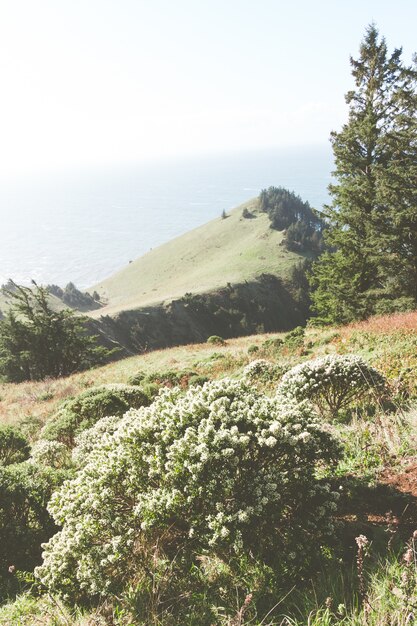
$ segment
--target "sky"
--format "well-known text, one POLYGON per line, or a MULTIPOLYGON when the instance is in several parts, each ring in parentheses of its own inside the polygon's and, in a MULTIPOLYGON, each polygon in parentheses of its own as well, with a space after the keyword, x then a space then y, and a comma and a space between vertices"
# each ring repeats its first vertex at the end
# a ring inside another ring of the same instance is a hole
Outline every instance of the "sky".
POLYGON ((0 0, 0 179, 81 168, 120 165, 169 157, 212 154, 277 147, 325 144, 332 129, 338 129, 346 118, 345 92, 352 86, 348 56, 356 56, 367 24, 374 21, 391 49, 402 46, 407 63, 416 49, 417 2, 413 0, 291 0, 96 0, 0 0))

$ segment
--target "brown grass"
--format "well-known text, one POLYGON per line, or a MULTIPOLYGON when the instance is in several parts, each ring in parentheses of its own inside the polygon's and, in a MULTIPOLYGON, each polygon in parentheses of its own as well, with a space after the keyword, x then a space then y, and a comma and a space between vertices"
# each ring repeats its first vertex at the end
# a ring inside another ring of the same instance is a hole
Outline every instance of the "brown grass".
MULTIPOLYGON (((266 338, 279 336, 275 333, 250 336, 227 340, 225 346, 215 346, 206 343, 181 346, 163 350, 159 350, 128 358, 96 369, 59 379, 50 379, 40 382, 29 382, 17 384, 0 384, 0 423, 15 424, 25 418, 34 418, 43 423, 55 412, 58 406, 64 399, 77 394, 91 386, 109 383, 124 383, 139 370, 150 372, 172 369, 177 370, 188 369, 211 378, 217 378, 238 373, 245 364, 256 358, 272 358, 261 351, 248 356, 248 346, 255 345, 261 347, 266 338), (210 360, 212 353, 220 353, 226 357, 222 359, 210 360)), ((360 331, 383 335, 396 335, 404 333, 414 336, 417 332, 417 311, 414 312, 376 317, 337 329, 328 328, 324 329, 312 328, 306 331, 306 343, 312 345, 308 352, 287 354, 284 348, 279 358, 291 366, 304 358, 312 358, 329 353, 350 350, 349 340, 354 332, 360 331)), ((386 373, 382 363, 376 361, 379 356, 392 364, 396 359, 394 336, 392 346, 390 341, 385 345, 382 356, 375 352, 372 361, 386 373)), ((405 362, 407 355, 400 353, 400 359, 405 362)), ((355 352, 361 352, 360 348, 354 345, 355 352)))
POLYGON ((350 334, 350 332, 356 330, 375 333, 389 334, 394 331, 417 331, 417 311, 411 311, 413 312, 390 314, 392 315, 376 316, 364 321, 352 323, 340 329, 341 334, 350 334))
POLYGON ((60 379, 49 379, 38 382, 26 382, 17 384, 7 383, 0 384, 0 424, 16 424, 25 419, 30 418, 38 419, 42 424, 52 415, 63 400, 75 395, 92 386, 110 383, 124 383, 139 370, 150 372, 172 369, 177 370, 190 369, 202 374, 209 374, 213 379, 227 375, 255 358, 247 353, 248 346, 255 344, 259 346, 271 335, 265 334, 228 340, 224 346, 215 346, 206 343, 190 345, 155 351, 132 357, 91 370, 60 379), (224 354, 225 358, 210 362, 209 357, 214 353, 224 354))

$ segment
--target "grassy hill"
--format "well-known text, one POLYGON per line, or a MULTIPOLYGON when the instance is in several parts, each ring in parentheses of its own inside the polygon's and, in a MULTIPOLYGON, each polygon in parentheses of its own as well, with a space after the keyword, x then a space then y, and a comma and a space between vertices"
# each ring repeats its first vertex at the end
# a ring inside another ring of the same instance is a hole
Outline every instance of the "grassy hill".
MULTIPOLYGON (((128 266, 90 289, 90 293, 101 300, 99 305, 89 294, 82 294, 71 282, 64 290, 53 285, 49 301, 53 309, 59 310, 68 306, 87 314, 91 318, 90 329, 106 347, 117 349, 112 358, 118 358, 139 352, 206 340, 210 335, 217 334, 228 338, 260 332, 285 331, 305 322, 308 306, 303 294, 288 281, 292 268, 305 256, 288 250, 283 244, 284 232, 273 229, 268 214, 259 209, 259 199, 253 199, 230 212, 159 247, 132 262, 128 266)), ((7 312, 8 304, 4 295, 0 293, 0 311, 7 312)))
POLYGON ((150 251, 107 279, 92 287, 89 291, 96 290, 107 306, 89 314, 93 317, 116 314, 123 310, 130 310, 172 300, 183 296, 187 293, 202 293, 223 287, 228 283, 239 283, 250 281, 264 273, 274 274, 286 278, 292 266, 303 257, 282 247, 283 233, 270 228, 270 219, 258 209, 258 200, 254 199, 236 208, 224 220, 220 217, 173 240, 150 251), (242 214, 245 207, 252 217, 246 219, 242 214))

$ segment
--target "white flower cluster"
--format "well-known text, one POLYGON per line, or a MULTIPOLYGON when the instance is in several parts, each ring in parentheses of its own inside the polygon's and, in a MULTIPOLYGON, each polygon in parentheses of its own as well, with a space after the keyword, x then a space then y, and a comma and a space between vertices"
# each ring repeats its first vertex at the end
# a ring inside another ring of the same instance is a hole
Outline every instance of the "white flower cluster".
POLYGON ((307 405, 261 395, 242 382, 225 379, 183 392, 177 388, 164 390, 150 407, 131 410, 117 424, 109 420, 109 432, 103 433, 104 421, 94 427, 79 446, 96 440, 76 477, 68 481, 53 495, 49 509, 55 520, 62 528, 44 547, 44 564, 36 570, 37 577, 46 585, 69 595, 116 593, 142 572, 152 571, 154 546, 168 542, 172 551, 195 558, 199 554, 221 549, 223 554, 277 554, 281 563, 302 543, 307 551, 317 546, 320 537, 332 530, 330 513, 334 505, 334 495, 314 478, 315 463, 327 462, 339 452, 331 435, 323 430, 307 405))
POLYGON ((104 417, 97 421, 93 426, 77 435, 75 439, 75 447, 72 451, 72 459, 78 467, 88 462, 91 451, 98 445, 102 443, 104 439, 109 437, 116 431, 119 426, 121 418, 118 416, 111 416, 107 417, 104 417))
POLYGON ((312 402, 323 416, 329 417, 335 417, 340 410, 345 408, 354 401, 376 392, 382 392, 385 388, 385 379, 378 371, 366 363, 361 357, 354 355, 330 355, 300 364, 288 371, 282 378, 277 390, 278 396, 282 396, 299 401, 307 399, 312 402))
POLYGON ((29 461, 33 464, 58 468, 63 468, 68 464, 70 457, 67 446, 59 441, 51 441, 44 439, 39 439, 32 447, 29 461))
POLYGON ((245 379, 251 382, 258 380, 262 380, 266 381, 272 379, 276 371, 276 365, 264 359, 257 359, 252 361, 244 368, 243 373, 245 379))

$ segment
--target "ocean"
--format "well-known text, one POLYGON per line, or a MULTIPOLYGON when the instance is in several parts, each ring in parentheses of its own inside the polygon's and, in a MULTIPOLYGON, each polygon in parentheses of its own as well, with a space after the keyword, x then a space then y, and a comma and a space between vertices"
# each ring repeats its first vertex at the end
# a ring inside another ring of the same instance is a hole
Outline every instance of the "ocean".
POLYGON ((330 146, 317 148, 296 148, 183 159, 93 171, 2 185, 0 191, 1 244, 0 251, 0 285, 10 278, 21 284, 28 284, 32 278, 41 284, 57 284, 64 287, 71 280, 79 289, 86 289, 118 270, 137 257, 175 237, 216 217, 236 206, 258 195, 261 189, 271 186, 282 186, 295 192, 319 210, 328 199, 327 188, 331 178, 332 158, 330 146))

